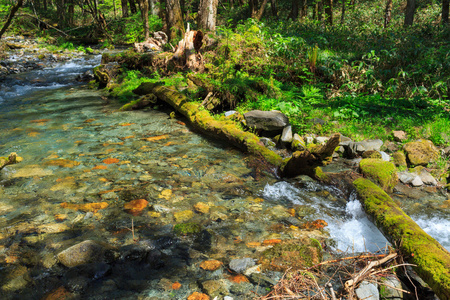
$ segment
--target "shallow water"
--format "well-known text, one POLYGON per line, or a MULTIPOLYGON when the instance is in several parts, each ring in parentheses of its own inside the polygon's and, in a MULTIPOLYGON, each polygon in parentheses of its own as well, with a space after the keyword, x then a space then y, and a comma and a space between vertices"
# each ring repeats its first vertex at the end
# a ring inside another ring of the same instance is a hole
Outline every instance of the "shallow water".
MULTIPOLYGON (((199 263, 208 259, 217 259, 228 265, 231 259, 249 257, 256 260, 267 247, 262 242, 275 239, 288 240, 302 233, 301 224, 323 218, 328 224, 325 232, 315 231, 319 235, 331 234, 333 239, 328 242, 331 249, 350 252, 375 251, 385 246, 387 242, 365 215, 356 199, 345 199, 339 191, 304 178, 299 181, 280 181, 270 174, 262 175, 253 168, 258 162, 224 143, 207 139, 197 134, 180 119, 168 118, 171 109, 118 112, 119 104, 96 91, 74 83, 73 78, 99 62, 99 56, 85 60, 73 61, 50 69, 34 71, 3 82, 0 109, 0 155, 18 152, 25 160, 0 171, 0 285, 5 299, 24 298, 37 299, 56 291, 94 299, 120 299, 141 297, 147 299, 184 299, 194 291, 200 291, 202 282, 209 280, 226 280, 225 286, 236 300, 253 298, 255 293, 264 294, 268 290, 255 284, 240 285, 228 280, 230 273, 224 268, 211 272, 200 269, 199 263), (106 244, 113 254, 106 262, 68 269, 57 262, 56 255, 69 247, 85 240, 95 240, 106 244), (186 222, 198 224, 202 230, 194 235, 176 235, 173 225, 186 222), (125 210, 124 204, 137 199, 146 199, 149 204, 141 211, 125 210), (305 210, 293 225, 288 209, 305 210), (92 203, 106 203, 107 207, 95 209, 78 206, 92 203), (195 205, 200 202, 209 209, 202 210, 195 205), (181 283, 181 288, 173 289, 175 282, 181 283)), ((272 278, 278 278, 282 274, 271 273, 272 278)))

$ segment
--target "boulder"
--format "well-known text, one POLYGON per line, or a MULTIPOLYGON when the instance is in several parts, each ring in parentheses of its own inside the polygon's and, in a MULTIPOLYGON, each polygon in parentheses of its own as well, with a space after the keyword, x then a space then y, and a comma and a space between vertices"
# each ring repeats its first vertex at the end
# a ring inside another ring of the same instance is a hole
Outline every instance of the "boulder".
POLYGON ((435 178, 429 173, 425 170, 422 170, 419 175, 419 176, 423 183, 427 185, 436 186, 437 184, 437 182, 435 178))
POLYGON ((57 257, 61 264, 69 268, 77 266, 88 263, 97 262, 102 259, 105 251, 105 248, 97 242, 90 240, 86 240, 71 247, 59 253, 57 257))
POLYGON ((349 142, 346 149, 347 151, 347 155, 351 158, 361 155, 363 152, 371 150, 378 151, 380 151, 382 144, 383 146, 383 141, 379 139, 375 140, 370 140, 358 142, 349 142))
POLYGON ((280 142, 287 144, 291 143, 293 139, 293 136, 292 127, 289 125, 283 129, 280 140, 282 141, 280 142))
POLYGON ((392 192, 394 187, 398 181, 398 177, 394 163, 389 162, 379 159, 363 159, 360 163, 360 169, 362 174, 370 179, 379 185, 384 191, 388 192, 392 192))
POLYGON ((421 165, 426 166, 427 164, 435 162, 439 156, 439 152, 432 142, 428 140, 419 140, 412 142, 407 143, 402 147, 406 153, 407 158, 410 164, 416 166, 421 165))
POLYGON ((258 130, 273 131, 282 131, 285 126, 289 125, 289 121, 288 117, 284 114, 278 111, 268 111, 254 110, 246 113, 244 115, 245 120, 248 127, 253 128, 258 130))

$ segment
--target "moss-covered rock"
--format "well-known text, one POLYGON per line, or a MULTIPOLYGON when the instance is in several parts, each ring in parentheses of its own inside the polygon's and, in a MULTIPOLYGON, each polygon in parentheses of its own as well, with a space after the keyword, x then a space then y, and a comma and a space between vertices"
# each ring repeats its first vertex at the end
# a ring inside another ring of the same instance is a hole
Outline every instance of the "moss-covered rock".
POLYGON ((398 181, 397 171, 395 166, 393 163, 381 160, 382 159, 363 159, 360 163, 360 169, 362 174, 381 186, 382 189, 387 192, 391 192, 398 181))
POLYGON ((173 231, 174 229, 174 233, 178 235, 185 235, 196 234, 201 232, 202 228, 200 224, 194 223, 190 222, 192 223, 184 223, 175 225, 173 231))
POLYGON ((382 159, 382 156, 380 152, 373 150, 369 150, 364 152, 363 151, 362 158, 369 158, 378 159, 382 159))
POLYGON ((415 166, 420 165, 425 166, 430 163, 434 163, 439 157, 439 152, 432 142, 428 140, 419 140, 414 142, 406 143, 403 147, 407 155, 407 158, 410 164, 415 166))
POLYGON ((417 265, 416 270, 419 275, 431 286, 440 299, 450 299, 450 253, 441 245, 424 231, 407 215, 401 209, 386 193, 373 183, 367 179, 359 178, 353 182, 366 212, 374 221, 377 226, 392 243, 397 246, 404 255, 409 258, 409 262, 417 265))
POLYGON ((22 157, 16 156, 18 155, 14 152, 7 157, 0 157, 0 170, 4 168, 6 166, 12 164, 18 163, 22 161, 23 159, 22 157))
POLYGON ((393 162, 396 166, 400 168, 405 169, 407 168, 406 155, 401 151, 397 151, 392 155, 393 161, 393 162))
POLYGON ((259 260, 265 269, 270 269, 278 271, 285 271, 291 268, 294 270, 309 267, 320 262, 322 258, 322 248, 320 242, 315 239, 305 239, 303 240, 294 240, 284 241, 275 245, 271 248, 263 252, 259 260))

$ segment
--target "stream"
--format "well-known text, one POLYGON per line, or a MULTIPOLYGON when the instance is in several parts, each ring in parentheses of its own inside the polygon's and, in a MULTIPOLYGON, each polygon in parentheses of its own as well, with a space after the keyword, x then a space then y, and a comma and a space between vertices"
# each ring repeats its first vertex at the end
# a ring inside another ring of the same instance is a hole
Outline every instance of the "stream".
MULTIPOLYGON (((169 107, 149 108, 138 111, 119 111, 121 104, 98 91, 76 82, 74 78, 100 63, 101 56, 95 55, 55 63, 51 66, 9 76, 0 81, 0 156, 16 151, 23 161, 0 170, 0 284, 2 299, 39 299, 60 294, 92 299, 185 299, 194 292, 202 290, 201 281, 220 282, 233 299, 246 299, 267 293, 266 287, 250 282, 240 284, 228 279, 227 264, 234 259, 248 257, 257 260, 263 251, 269 247, 265 241, 288 240, 304 235, 303 225, 321 218, 328 224, 323 230, 310 230, 307 235, 327 240, 326 245, 330 251, 349 253, 381 250, 389 243, 368 219, 354 193, 348 199, 336 188, 318 183, 305 176, 290 180, 281 180, 257 169, 259 162, 223 142, 211 140, 200 135, 180 118, 169 118, 169 107), (105 261, 69 268, 58 263, 57 254, 74 245, 87 240, 98 241, 108 254, 105 261), (209 258, 224 262, 224 267, 212 272, 200 268, 199 264, 209 258), (194 234, 175 234, 174 224, 192 223, 199 230, 194 234), (142 199, 143 207, 126 205, 136 199, 142 199)), ((450 219, 447 208, 443 206, 446 195, 425 192, 421 199, 401 199, 405 209, 428 232, 450 250, 450 219)), ((281 272, 267 272, 267 276, 275 280, 281 279, 281 272)))

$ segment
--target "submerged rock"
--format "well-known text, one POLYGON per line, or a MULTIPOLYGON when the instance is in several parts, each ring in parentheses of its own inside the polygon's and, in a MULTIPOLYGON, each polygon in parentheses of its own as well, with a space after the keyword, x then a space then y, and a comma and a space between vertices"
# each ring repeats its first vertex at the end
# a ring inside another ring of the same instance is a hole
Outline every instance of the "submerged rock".
POLYGON ((230 269, 237 273, 242 273, 247 269, 256 265, 254 259, 250 258, 246 257, 248 258, 234 259, 232 260, 229 265, 230 269))
POLYGON ((61 264, 69 268, 84 264, 85 264, 102 260, 105 250, 103 246, 96 242, 91 240, 86 240, 67 249, 59 253, 57 257, 61 264))

